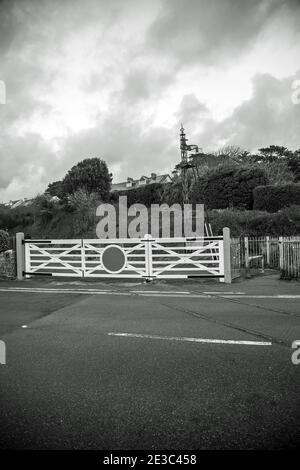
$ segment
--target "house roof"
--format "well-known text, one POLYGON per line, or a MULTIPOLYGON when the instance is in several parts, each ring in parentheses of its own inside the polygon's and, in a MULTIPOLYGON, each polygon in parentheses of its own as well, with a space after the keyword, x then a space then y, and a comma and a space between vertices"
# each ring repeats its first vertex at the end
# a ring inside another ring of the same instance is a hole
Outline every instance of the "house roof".
POLYGON ((111 190, 114 191, 114 190, 118 191, 126 189, 129 189, 126 186, 127 181, 126 183, 126 181, 124 182, 113 184, 111 186, 111 190))
POLYGON ((29 199, 25 198, 25 199, 12 200, 6 203, 4 203, 4 205, 13 209, 20 206, 26 206, 30 204, 33 200, 34 199, 29 199))

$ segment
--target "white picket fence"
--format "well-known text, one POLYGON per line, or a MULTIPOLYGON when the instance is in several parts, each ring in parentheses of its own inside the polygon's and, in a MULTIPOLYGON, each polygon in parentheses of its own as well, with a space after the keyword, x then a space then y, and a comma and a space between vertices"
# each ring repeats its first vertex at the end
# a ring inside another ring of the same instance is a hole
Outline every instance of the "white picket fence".
POLYGON ((148 279, 167 278, 172 279, 196 277, 214 277, 224 282, 224 242, 223 237, 175 238, 152 238, 149 234, 141 239, 74 239, 66 240, 60 239, 42 240, 22 239, 22 234, 17 234, 24 250, 24 269, 21 275, 28 277, 36 275, 47 276, 117 278, 143 278, 148 279))
POLYGON ((300 237, 273 237, 269 236, 261 237, 246 237, 232 238, 230 243, 231 259, 231 267, 232 279, 240 276, 243 269, 249 272, 256 270, 263 272, 265 268, 275 269, 280 271, 284 277, 288 277, 295 278, 299 277, 300 269, 300 237))
POLYGON ((300 279, 300 237, 292 239, 286 239, 282 240, 280 251, 280 257, 282 261, 280 271, 281 269, 281 277, 287 279, 300 279))

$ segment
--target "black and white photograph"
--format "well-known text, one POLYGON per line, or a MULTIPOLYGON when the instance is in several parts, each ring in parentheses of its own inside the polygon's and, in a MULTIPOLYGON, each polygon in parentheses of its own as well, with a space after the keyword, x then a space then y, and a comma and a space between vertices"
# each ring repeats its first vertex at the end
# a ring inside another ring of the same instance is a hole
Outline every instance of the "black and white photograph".
POLYGON ((233 457, 241 451, 294 451, 300 449, 300 0, 0 0, 0 452, 27 459, 60 460, 64 455, 81 465, 92 458, 97 467, 120 465, 127 469, 145 465, 204 466, 205 456, 228 450, 233 457))

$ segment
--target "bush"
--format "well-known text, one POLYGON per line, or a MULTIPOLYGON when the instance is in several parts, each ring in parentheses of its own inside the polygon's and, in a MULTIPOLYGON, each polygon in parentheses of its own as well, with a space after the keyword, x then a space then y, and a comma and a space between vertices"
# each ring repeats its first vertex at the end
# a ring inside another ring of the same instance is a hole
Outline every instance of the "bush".
POLYGON ((210 221, 214 235, 222 235, 222 227, 229 227, 231 232, 231 236, 235 237, 243 235, 254 236, 263 236, 267 235, 274 236, 289 236, 300 235, 300 206, 294 206, 280 210, 276 213, 271 213, 259 211, 250 211, 244 210, 242 211, 229 209, 216 211, 218 210, 209 211, 209 223, 210 221))
MULTIPOLYGON (((166 203, 170 205, 176 204, 180 204, 180 205, 184 204, 183 195, 183 190, 182 181, 180 177, 179 178, 172 180, 174 181, 170 184, 166 184, 164 190, 162 197, 162 202, 166 203)), ((189 196, 191 190, 192 182, 193 181, 189 180, 188 184, 189 192, 189 196)))
POLYGON ((8 232, 4 231, 5 230, 0 230, 0 253, 1 253, 9 249, 9 236, 8 232))
POLYGON ((210 172, 195 183, 192 189, 191 196, 192 203, 204 203, 207 209, 239 208, 248 209, 252 209, 253 205, 253 189, 260 185, 264 185, 268 182, 264 171, 257 168, 252 169, 247 167, 237 169, 233 168, 219 168, 210 172))
POLYGON ((265 210, 269 212, 275 212, 285 207, 288 207, 292 205, 300 205, 300 184, 292 183, 291 184, 281 185, 276 185, 259 186, 253 190, 254 205, 254 209, 261 210, 265 210))
POLYGON ((96 224, 96 208, 101 202, 98 194, 94 193, 88 193, 86 190, 80 189, 69 196, 69 204, 73 211, 73 232, 75 236, 82 236, 86 233, 91 229, 95 230, 96 224))
POLYGON ((138 203, 144 204, 146 207, 150 207, 152 203, 153 204, 158 204, 162 203, 163 195, 165 188, 166 184, 154 183, 145 186, 128 190, 118 191, 113 192, 111 196, 111 201, 117 203, 119 196, 127 196, 127 202, 128 206, 133 204, 138 203))

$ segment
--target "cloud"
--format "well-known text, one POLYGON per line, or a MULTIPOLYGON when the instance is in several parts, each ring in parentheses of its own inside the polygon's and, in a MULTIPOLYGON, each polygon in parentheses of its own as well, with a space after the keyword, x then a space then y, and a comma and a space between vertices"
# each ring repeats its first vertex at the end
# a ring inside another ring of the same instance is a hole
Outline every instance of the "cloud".
MULTIPOLYGON (((147 129, 137 120, 133 120, 130 111, 128 117, 118 113, 111 115, 95 128, 82 131, 71 137, 67 140, 64 150, 64 161, 71 163, 82 159, 96 156, 103 158, 109 163, 109 167, 113 174, 121 175, 124 179, 128 176, 138 177, 142 174, 147 174, 157 169, 169 171, 177 163, 179 156, 179 152, 176 141, 172 141, 169 136, 170 132, 168 128, 160 127, 151 127, 147 129)), ((113 179, 115 183, 121 177, 113 179)))
MULTIPOLYGON (((272 21, 273 16, 280 12, 282 8, 291 8, 294 14, 299 14, 299 3, 293 0, 253 0, 246 2, 238 0, 188 0, 167 0, 162 3, 162 7, 159 16, 152 26, 148 34, 149 43, 158 53, 167 55, 174 58, 181 64, 189 64, 196 61, 202 64, 216 65, 222 60, 234 60, 252 46, 268 22, 272 21)), ((299 31, 299 23, 296 24, 299 31)))
POLYGON ((206 116, 209 112, 209 110, 205 103, 200 102, 196 96, 191 93, 184 96, 181 101, 179 108, 175 115, 178 120, 182 122, 186 126, 193 126, 201 117, 206 116))
POLYGON ((54 176, 55 170, 55 165, 53 165, 54 156, 40 136, 36 134, 27 134, 26 137, 18 137, 6 135, 0 137, 0 152, 1 156, 0 163, 0 201, 17 197, 27 196, 29 194, 36 193, 43 188, 47 186, 47 182, 54 176))
POLYGON ((131 68, 128 74, 124 77, 123 88, 121 92, 121 98, 132 104, 139 102, 141 100, 158 99, 161 91, 169 87, 172 83, 174 79, 174 73, 172 69, 166 72, 162 71, 160 74, 153 66, 153 64, 149 64, 147 67, 135 67, 131 68))
POLYGON ((0 200, 34 195, 44 190, 49 182, 62 178, 69 168, 84 158, 98 156, 105 159, 116 181, 145 173, 171 171, 179 159, 178 138, 180 123, 184 124, 191 143, 214 148, 227 141, 251 148, 279 142, 291 147, 299 147, 299 106, 292 105, 290 98, 290 82, 297 67, 294 58, 299 57, 295 33, 299 30, 299 2, 295 0, 254 0, 248 3, 237 0, 188 0, 110 0, 0 0, 0 80, 5 80, 7 104, 0 106, 0 200), (267 63, 270 69, 270 73, 261 74, 262 65, 267 63), (277 37, 276 55, 270 53, 277 37), (284 27, 277 26, 284 19, 284 27), (291 57, 286 61, 282 60, 283 56, 291 57), (277 44, 283 44, 281 52, 277 44), (251 79, 254 75, 251 94, 251 79))
POLYGON ((204 145, 212 148, 216 148, 226 144, 236 144, 250 150, 255 150, 261 147, 272 145, 282 145, 292 149, 300 148, 300 105, 293 104, 292 99, 292 84, 295 79, 300 77, 300 71, 297 75, 280 80, 268 74, 256 75, 253 80, 253 92, 252 97, 244 102, 233 111, 232 115, 225 119, 218 122, 208 119, 205 124, 204 129, 198 138, 204 145))

